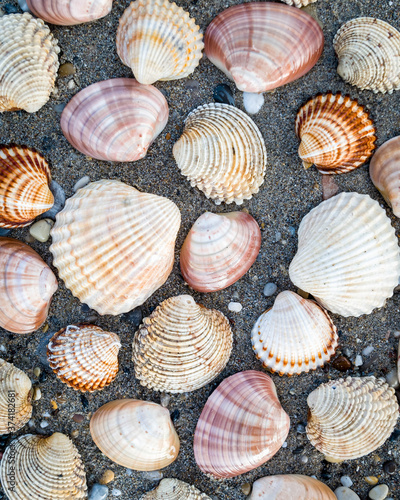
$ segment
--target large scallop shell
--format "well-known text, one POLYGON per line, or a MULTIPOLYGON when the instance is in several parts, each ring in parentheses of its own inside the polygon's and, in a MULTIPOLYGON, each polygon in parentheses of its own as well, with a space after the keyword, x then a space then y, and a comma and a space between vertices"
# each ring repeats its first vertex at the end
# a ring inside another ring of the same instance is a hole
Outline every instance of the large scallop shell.
POLYGON ((284 475, 267 476, 259 479, 253 483, 252 493, 247 500, 286 500, 290 499, 297 500, 337 500, 336 496, 328 486, 314 478, 297 474, 288 474, 284 475))
POLYGON ((225 379, 211 395, 208 399, 197 424, 194 437, 194 448, 195 460, 202 471, 215 477, 222 478, 234 477, 249 471, 261 465, 277 453, 288 435, 290 422, 289 417, 280 405, 272 379, 266 374, 255 371, 243 371, 225 379))
POLYGON ((199 107, 190 113, 186 119, 184 132, 173 148, 173 154, 180 170, 188 179, 192 186, 197 186, 207 197, 213 199, 217 205, 222 202, 242 204, 244 199, 249 199, 259 191, 259 187, 263 183, 267 160, 266 150, 263 138, 257 126, 245 113, 233 106, 225 104, 211 103, 199 107))
POLYGON ((110 459, 118 464, 128 468, 140 471, 151 471, 163 468, 173 462, 178 456, 180 444, 178 436, 174 428, 167 409, 155 403, 131 399, 124 399, 109 402, 98 409, 91 418, 90 427, 92 438, 98 448, 110 459))
POLYGON ((112 8, 112 0, 26 0, 30 11, 36 16, 54 25, 74 25, 99 19, 109 14, 112 8))
POLYGON ((0 112, 17 110, 22 109, 30 113, 38 111, 48 100, 53 89, 59 65, 58 58, 59 48, 49 29, 41 19, 35 19, 28 13, 22 14, 12 14, 0 17, 0 112))
POLYGON ((117 315, 128 311, 141 304, 166 281, 173 267, 175 239, 180 225, 180 212, 176 205, 166 198, 141 192, 126 184, 113 180, 103 180, 86 185, 66 202, 65 208, 57 215, 57 221, 51 232, 53 242, 50 248, 54 258, 54 264, 58 269, 60 277, 75 296, 102 315, 107 314, 117 315))
POLYGON ((342 193, 321 203, 303 218, 298 231, 298 250, 289 267, 290 280, 299 288, 312 294, 322 306, 334 313, 344 316, 358 316, 371 313, 373 309, 383 306, 387 298, 391 297, 399 279, 400 273, 400 260, 398 242, 389 218, 379 204, 368 196, 355 193, 342 193))
POLYGON ((159 80, 163 81, 184 78, 190 75, 198 65, 204 45, 202 40, 203 36, 195 22, 186 11, 167 0, 135 0, 125 11, 119 22, 116 41, 118 54, 124 64, 131 68, 136 79, 143 84, 150 84, 159 80))
POLYGON ((376 130, 367 110, 356 101, 349 98, 351 97, 329 93, 325 95, 317 95, 300 108, 296 120, 296 133, 300 140, 299 155, 305 167, 315 164, 319 171, 324 174, 338 174, 350 171, 365 163, 372 154, 375 147, 376 135, 376 130))
POLYGON ((88 156, 107 161, 130 162, 143 158, 146 154, 149 147, 164 128, 168 120, 168 104, 162 93, 153 86, 139 84, 135 79, 119 78, 98 82, 89 86, 74 96, 63 111, 61 118, 61 128, 68 141, 77 149, 88 156))
POLYGON ((167 478, 162 480, 157 488, 141 497, 141 500, 212 500, 206 494, 202 493, 197 489, 195 487, 177 479, 167 478))

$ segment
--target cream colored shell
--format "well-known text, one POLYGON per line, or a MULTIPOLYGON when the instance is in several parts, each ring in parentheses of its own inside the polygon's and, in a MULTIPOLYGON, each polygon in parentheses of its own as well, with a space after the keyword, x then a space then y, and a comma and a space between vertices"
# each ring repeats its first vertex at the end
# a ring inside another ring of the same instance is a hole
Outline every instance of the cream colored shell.
POLYGON ((179 480, 170 478, 167 478, 162 480, 157 488, 141 497, 141 500, 212 500, 207 495, 201 492, 193 486, 179 480))
POLYGON ((27 0, 29 10, 37 16, 52 24, 59 25, 74 25, 99 19, 109 14, 112 8, 112 0, 27 0))
POLYGON ((261 478, 254 482, 251 495, 247 498, 249 500, 337 500, 336 496, 328 486, 314 478, 297 474, 282 475, 268 476, 261 478))
POLYGON ((281 0, 284 2, 289 5, 292 5, 299 8, 304 7, 312 3, 314 3, 318 0, 281 0))

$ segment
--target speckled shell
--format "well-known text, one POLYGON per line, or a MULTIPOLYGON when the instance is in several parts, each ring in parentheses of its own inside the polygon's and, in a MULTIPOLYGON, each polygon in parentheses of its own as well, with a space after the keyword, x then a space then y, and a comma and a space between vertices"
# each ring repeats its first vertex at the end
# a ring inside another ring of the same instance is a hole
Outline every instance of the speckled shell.
POLYGON ((399 410, 394 389, 389 387, 384 380, 371 376, 356 378, 349 377, 345 379, 333 380, 321 385, 308 396, 307 402, 309 407, 308 422, 306 430, 308 438, 312 444, 330 461, 341 461, 360 458, 381 447, 391 434, 397 422, 399 410))
POLYGON ((365 108, 348 96, 329 94, 317 95, 300 108, 296 120, 296 133, 300 140, 299 155, 305 167, 315 164, 319 171, 324 174, 341 174, 352 170, 365 163, 372 154, 375 147, 376 135, 376 129, 365 108))
POLYGON ((105 331, 95 325, 71 325, 57 332, 51 339, 47 348, 47 357, 51 368, 60 380, 76 390, 91 392, 102 389, 111 383, 118 373, 118 354, 121 344, 117 334, 105 331))
POLYGON ((149 317, 144 319, 135 336, 133 344, 133 359, 135 370, 135 375, 142 385, 157 390, 175 393, 189 392, 198 389, 211 382, 225 367, 230 357, 232 346, 232 332, 228 320, 221 312, 198 305, 190 295, 181 295, 164 300, 149 317))
POLYGON ((279 475, 263 477, 254 482, 251 495, 248 498, 248 500, 287 500, 291 499, 300 500, 337 500, 336 496, 328 486, 314 478, 297 474, 289 474, 287 475, 279 475))
POLYGON ((29 13, 22 14, 11 14, 0 17, 0 112, 17 110, 22 109, 30 113, 38 111, 48 100, 53 89, 59 65, 58 58, 59 48, 49 29, 42 20, 33 18, 29 13))
POLYGON ((81 91, 73 97, 64 110, 61 117, 61 128, 68 141, 81 152, 91 157, 107 161, 129 162, 139 160, 145 156, 149 147, 164 128, 168 120, 168 104, 162 93, 153 86, 139 84, 135 79, 119 78, 95 83, 81 91))
POLYGON ((349 21, 342 25, 336 34, 333 43, 339 62, 337 73, 348 83, 356 86, 363 90, 371 90, 375 92, 390 93, 400 88, 400 33, 392 26, 386 22, 372 17, 360 17, 349 21))
POLYGON ((96 445, 109 459, 118 464, 131 469, 141 471, 151 471, 163 468, 173 462, 178 456, 180 444, 178 436, 173 426, 168 410, 156 403, 131 399, 124 399, 109 402, 98 409, 90 420, 90 430, 92 438, 96 445))
POLYGON ((27 0, 27 4, 31 12, 36 16, 54 25, 75 25, 99 19, 109 14, 112 8, 112 0, 27 0))
POLYGON ((314 3, 318 0, 281 0, 284 2, 289 5, 292 5, 296 7, 301 8, 306 6, 312 3, 314 3))
POLYGON ((142 303, 166 281, 173 267, 175 239, 180 225, 180 212, 176 205, 166 198, 146 193, 142 193, 129 185, 113 180, 103 180, 86 185, 66 202, 65 208, 57 215, 56 223, 51 232, 53 242, 50 248, 60 277, 75 296, 102 315, 107 314, 117 315, 129 311, 142 303))
POLYGON ((87 498, 86 474, 79 454, 72 442, 66 435, 57 432, 48 437, 27 434, 14 440, 4 453, 0 468, 0 475, 3 488, 9 500, 31 500, 35 499, 46 500, 83 500, 87 498), (15 473, 15 483, 11 480, 15 473))
POLYGON ((236 107, 225 104, 212 103, 200 106, 189 114, 185 122, 185 128, 183 134, 173 147, 173 155, 183 175, 187 177, 193 187, 198 187, 209 198, 213 199, 216 204, 234 202, 239 205, 246 199, 250 199, 257 192, 264 179, 267 161, 267 156, 263 138, 255 123, 243 112, 236 107))
POLYGON ((193 486, 179 480, 171 478, 167 478, 162 480, 157 488, 141 497, 141 500, 212 500, 207 495, 201 492, 193 486))
POLYGON ((225 379, 211 395, 208 399, 197 424, 194 437, 194 448, 195 460, 202 471, 217 478, 223 478, 234 477, 249 471, 263 464, 277 453, 288 435, 290 422, 289 417, 282 408, 278 399, 274 383, 268 375, 255 371, 243 371, 225 379))
POLYGON ((125 11, 119 22, 116 41, 118 54, 124 64, 131 68, 136 79, 143 84, 150 84, 159 80, 163 81, 184 78, 190 75, 198 65, 204 45, 202 41, 203 37, 194 21, 185 10, 166 0, 135 0, 125 11))
POLYGON ((298 231, 298 250, 289 267, 290 278, 297 287, 312 294, 322 306, 334 313, 344 316, 358 316, 371 313, 373 309, 383 306, 387 298, 391 297, 399 279, 400 273, 400 262, 398 242, 389 218, 379 204, 368 196, 355 193, 342 193, 321 203, 303 218, 298 231))

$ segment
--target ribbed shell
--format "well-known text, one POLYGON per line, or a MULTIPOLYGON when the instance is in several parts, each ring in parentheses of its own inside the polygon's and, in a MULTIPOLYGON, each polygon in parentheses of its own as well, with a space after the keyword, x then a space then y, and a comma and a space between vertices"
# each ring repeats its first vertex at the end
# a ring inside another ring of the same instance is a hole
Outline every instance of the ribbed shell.
POLYGON ((286 475, 279 475, 263 477, 254 482, 251 495, 248 498, 248 500, 287 500, 291 499, 296 500, 337 500, 336 496, 328 486, 314 478, 297 474, 288 474, 286 475))
POLYGON ((180 212, 176 205, 166 198, 141 192, 126 184, 113 180, 102 180, 87 185, 66 202, 65 208, 57 215, 57 221, 51 232, 53 243, 50 248, 60 277, 75 296, 100 314, 110 314, 117 315, 129 311, 142 303, 166 281, 173 267, 175 239, 180 225, 180 212))
POLYGON ((211 382, 225 367, 230 357, 232 346, 232 332, 228 320, 221 312, 198 305, 190 295, 181 295, 164 300, 149 317, 144 319, 135 336, 133 344, 133 360, 135 368, 135 375, 143 385, 156 390, 177 393, 193 391, 211 382))
POLYGON ((278 399, 274 383, 268 375, 255 371, 243 371, 225 379, 211 395, 208 399, 197 424, 194 437, 194 453, 197 464, 202 471, 217 478, 223 478, 234 477, 249 471, 263 464, 277 453, 288 435, 290 422, 289 417, 282 408, 278 399))
POLYGON ((382 446, 392 433, 398 419, 399 409, 394 389, 389 387, 384 380, 371 377, 353 378, 349 376, 345 379, 333 380, 321 385, 309 395, 307 401, 309 408, 307 431, 307 436, 312 444, 331 461, 341 461, 359 458, 368 454, 382 446))
POLYGON ((116 41, 118 54, 124 64, 131 68, 136 79, 143 84, 150 84, 159 80, 164 81, 184 78, 190 75, 198 65, 204 45, 202 40, 203 36, 195 22, 186 11, 167 0, 135 0, 125 11, 119 22, 116 41))
POLYGON ((157 488, 141 497, 141 500, 212 500, 207 495, 201 492, 193 486, 179 480, 171 478, 167 478, 162 480, 157 488))
POLYGON ((400 88, 400 33, 387 22, 371 17, 360 17, 349 21, 342 25, 336 34, 333 43, 339 62, 337 73, 348 83, 356 86, 363 90, 371 90, 375 92, 390 93, 400 88))
POLYGON ((4 490, 9 500, 58 500, 87 499, 86 476, 83 463, 77 450, 70 439, 65 435, 57 432, 49 437, 28 434, 15 439, 4 453, 0 468, 1 482, 4 490), (15 482, 11 481, 15 476, 15 482))
POLYGON ((168 120, 168 104, 162 93, 153 86, 140 84, 133 79, 123 78, 118 78, 95 83, 76 94, 68 104, 61 115, 61 127, 65 136, 72 146, 88 156, 107 161, 130 162, 143 158, 146 154, 148 148, 164 128, 168 120))
POLYGON ((298 233, 298 250, 289 267, 290 278, 297 287, 312 294, 322 306, 334 313, 344 316, 358 316, 371 313, 373 309, 383 306, 387 298, 391 297, 400 275, 400 262, 398 242, 389 218, 379 204, 368 196, 355 193, 342 193, 321 203, 302 219, 298 233))
POLYGON ((99 19, 109 14, 112 8, 112 0, 27 0, 27 4, 31 12, 36 16, 54 25, 74 25, 99 19))
POLYGON ((264 179, 267 161, 267 154, 263 138, 255 123, 243 112, 235 107, 226 104, 213 103, 200 106, 189 114, 185 122, 185 128, 181 137, 175 144, 173 148, 173 155, 183 175, 187 177, 193 187, 198 187, 209 198, 213 199, 216 204, 234 202, 239 205, 246 199, 250 199, 257 192, 264 179))
POLYGON ((0 112, 22 109, 30 113, 38 111, 48 100, 53 89, 59 65, 58 58, 59 48, 49 29, 41 19, 34 19, 29 13, 6 15, 0 18, 0 112))
POLYGON ((338 174, 350 171, 365 163, 372 154, 375 147, 376 135, 376 129, 365 108, 348 96, 328 93, 324 95, 317 95, 300 108, 296 120, 296 133, 300 140, 299 155, 305 167, 315 164, 319 171, 324 174, 338 174))
POLYGON ((281 0, 284 2, 289 5, 292 5, 296 7, 301 8, 306 6, 312 3, 314 3, 318 0, 281 0))
POLYGON ((253 349, 265 368, 280 375, 292 375, 310 371, 322 366, 329 361, 335 352, 338 342, 337 330, 329 316, 323 308, 313 301, 305 299, 290 291, 284 291, 278 295, 272 308, 264 312, 258 319, 251 332, 253 349))

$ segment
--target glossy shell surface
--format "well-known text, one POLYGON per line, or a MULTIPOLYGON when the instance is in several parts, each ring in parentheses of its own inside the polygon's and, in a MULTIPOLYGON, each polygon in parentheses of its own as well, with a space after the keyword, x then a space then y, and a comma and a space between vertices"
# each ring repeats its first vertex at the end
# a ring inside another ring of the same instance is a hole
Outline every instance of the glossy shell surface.
POLYGON ((109 14, 112 8, 112 0, 26 0, 30 11, 36 16, 54 25, 74 25, 99 19, 109 14))
POLYGON ((268 476, 259 479, 253 483, 252 493, 247 500, 283 500, 287 499, 304 500, 337 500, 336 496, 330 488, 320 481, 311 477, 297 474, 282 475, 268 476))
POLYGON ((296 7, 301 8, 306 6, 312 3, 314 3, 318 0, 281 0, 284 2, 289 5, 292 5, 296 7))
POLYGON ((162 480, 157 488, 141 497, 141 500, 212 500, 205 494, 200 492, 197 488, 177 479, 166 478, 162 480))

